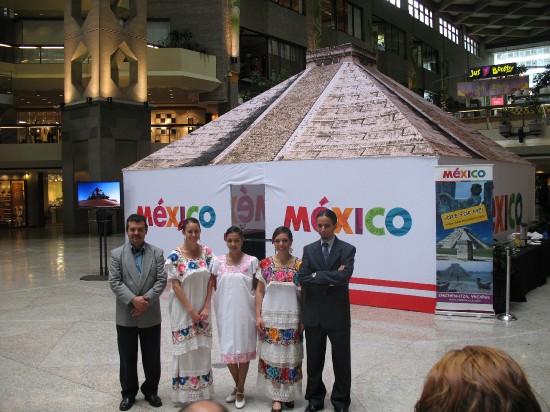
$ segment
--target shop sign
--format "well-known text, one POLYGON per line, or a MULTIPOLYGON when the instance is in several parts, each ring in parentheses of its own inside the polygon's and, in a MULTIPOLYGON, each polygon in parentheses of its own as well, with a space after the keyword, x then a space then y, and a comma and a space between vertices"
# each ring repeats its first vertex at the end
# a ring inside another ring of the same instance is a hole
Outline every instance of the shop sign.
POLYGON ((486 66, 473 68, 469 70, 469 79, 472 80, 489 78, 496 77, 506 76, 516 74, 517 67, 517 63, 505 63, 505 64, 486 66))
POLYGON ((468 98, 475 98, 488 96, 509 95, 513 94, 517 90, 525 90, 529 88, 529 76, 521 76, 498 79, 494 79, 457 83, 457 95, 459 99, 468 98))

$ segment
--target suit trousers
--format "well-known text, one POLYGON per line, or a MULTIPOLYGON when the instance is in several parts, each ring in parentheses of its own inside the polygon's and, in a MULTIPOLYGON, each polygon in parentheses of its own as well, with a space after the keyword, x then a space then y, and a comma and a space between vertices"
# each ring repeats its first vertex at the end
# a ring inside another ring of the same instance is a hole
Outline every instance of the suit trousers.
POLYGON ((138 339, 140 344, 142 355, 142 362, 145 376, 145 380, 141 387, 141 392, 146 395, 153 394, 157 394, 161 373, 160 349, 161 345, 161 325, 159 324, 149 328, 127 327, 116 325, 117 331, 117 338, 120 361, 120 381, 122 390, 121 393, 123 397, 134 397, 138 394, 139 387, 137 367, 138 355, 138 339))
POLYGON ((331 395, 331 402, 335 409, 348 409, 350 404, 351 378, 351 360, 350 337, 350 328, 338 329, 328 329, 320 326, 312 327, 305 326, 307 358, 307 372, 308 376, 305 397, 311 405, 322 407, 326 393, 326 389, 322 379, 325 358, 327 337, 329 338, 332 348, 332 355, 333 371, 335 379, 331 395))

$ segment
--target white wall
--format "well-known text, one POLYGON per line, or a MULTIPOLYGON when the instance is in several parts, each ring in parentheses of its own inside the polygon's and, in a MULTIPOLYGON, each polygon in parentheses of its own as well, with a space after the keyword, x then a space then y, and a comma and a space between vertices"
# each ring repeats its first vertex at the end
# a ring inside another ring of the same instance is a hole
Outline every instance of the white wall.
POLYGON ((182 205, 187 211, 193 206, 197 207, 191 216, 200 217, 211 227, 204 227, 201 236, 203 243, 211 247, 217 255, 227 251, 222 234, 231 224, 230 185, 265 184, 265 198, 266 238, 270 236, 275 227, 285 224, 286 218, 294 233, 294 250, 296 255, 301 256, 303 246, 318 239, 318 235, 311 227, 311 215, 321 204, 347 217, 340 219, 349 233, 341 229, 336 236, 357 246, 355 271, 351 286, 353 290, 352 301, 357 303, 406 309, 432 311, 435 306, 435 199, 434 168, 437 158, 383 158, 379 159, 341 159, 317 161, 286 161, 265 163, 198 167, 145 171, 124 171, 124 203, 126 216, 148 206, 152 222, 146 239, 168 252, 183 242, 182 234, 176 230, 182 205), (308 217, 304 220, 287 218, 301 213, 308 217), (369 213, 374 216, 371 223, 366 224, 365 220, 369 213), (388 221, 387 217, 392 211, 397 215, 388 221), (212 215, 208 210, 215 212, 215 222, 212 215), (400 227, 404 233, 398 235, 400 227))

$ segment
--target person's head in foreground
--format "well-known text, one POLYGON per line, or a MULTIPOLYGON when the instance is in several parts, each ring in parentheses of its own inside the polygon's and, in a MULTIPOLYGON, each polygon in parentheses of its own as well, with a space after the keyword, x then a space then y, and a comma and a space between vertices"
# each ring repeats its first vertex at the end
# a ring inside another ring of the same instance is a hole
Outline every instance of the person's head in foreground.
POLYGON ((420 398, 415 405, 415 412, 540 412, 541 408, 527 380, 525 373, 518 363, 501 350, 484 346, 466 346, 462 349, 448 351, 432 368, 425 379, 423 390, 420 398))
POLYGON ((180 410, 179 412, 228 412, 227 408, 219 403, 214 401, 208 400, 201 400, 199 401, 191 402, 180 410))

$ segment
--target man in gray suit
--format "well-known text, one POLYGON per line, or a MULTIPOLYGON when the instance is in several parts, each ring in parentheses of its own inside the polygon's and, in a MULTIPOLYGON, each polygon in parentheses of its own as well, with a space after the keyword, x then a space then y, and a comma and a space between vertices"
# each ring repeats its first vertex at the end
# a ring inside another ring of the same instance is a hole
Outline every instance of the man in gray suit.
POLYGON ((120 376, 122 400, 119 409, 125 411, 130 409, 140 388, 137 373, 138 339, 140 343, 145 380, 141 386, 141 392, 145 395, 145 399, 151 406, 158 407, 163 404, 157 394, 161 371, 160 353, 161 321, 161 314, 159 298, 166 285, 163 250, 145 242, 148 227, 144 215, 132 214, 127 218, 126 227, 128 242, 122 246, 112 251, 109 272, 109 283, 116 296, 116 316, 117 338, 120 360, 120 376))
POLYGON ((351 325, 349 291, 349 280, 353 273, 356 248, 350 244, 338 239, 334 234, 337 224, 337 216, 332 210, 326 209, 318 213, 316 221, 320 239, 304 247, 301 266, 299 272, 299 283, 306 292, 303 313, 303 323, 305 327, 308 378, 305 396, 309 403, 304 412, 316 412, 323 409, 326 389, 322 379, 325 357, 327 336, 331 343, 333 368, 335 379, 331 395, 331 402, 336 412, 347 412, 350 404, 351 372, 350 329, 351 325))

